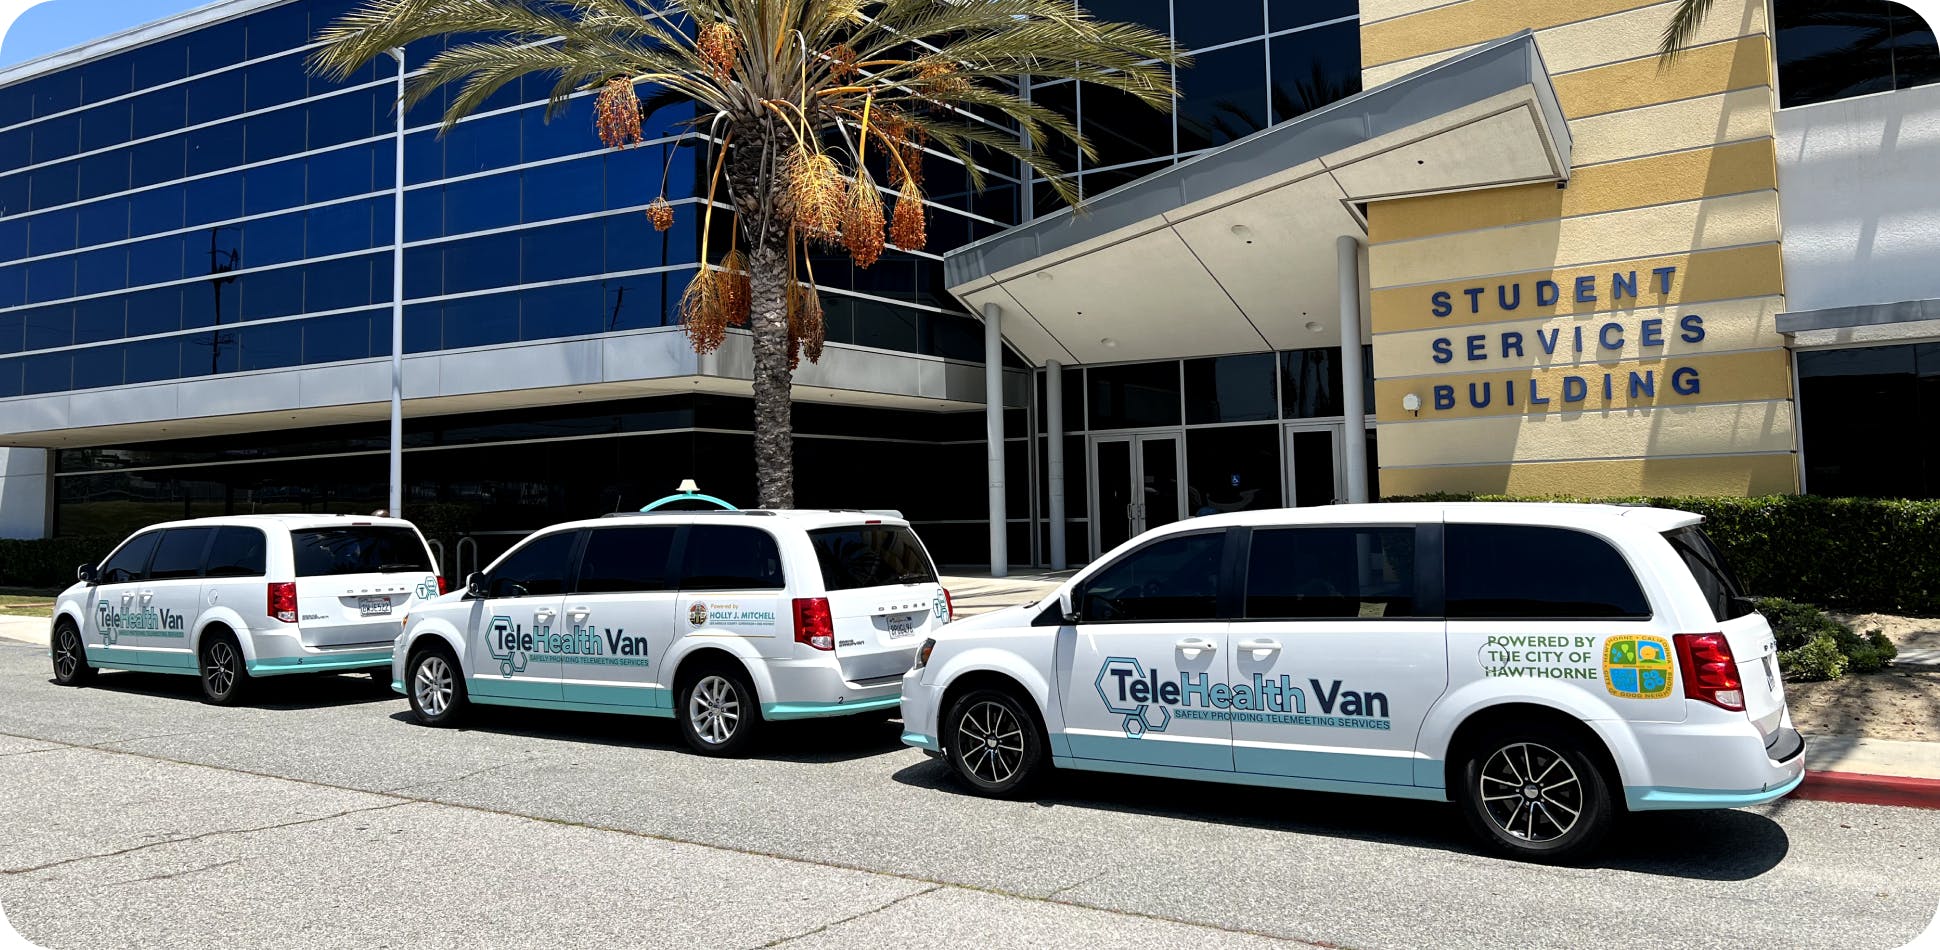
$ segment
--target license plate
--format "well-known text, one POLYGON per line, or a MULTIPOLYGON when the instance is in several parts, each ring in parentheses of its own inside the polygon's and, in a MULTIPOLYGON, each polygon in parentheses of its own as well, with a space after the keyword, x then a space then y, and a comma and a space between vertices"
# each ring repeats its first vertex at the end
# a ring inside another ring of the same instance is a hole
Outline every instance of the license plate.
POLYGON ((366 596, 358 598, 358 606, 361 616, 365 617, 380 616, 389 616, 392 612, 392 604, 390 598, 379 596, 366 596))
POLYGON ((899 615, 890 615, 883 618, 891 640, 913 636, 917 625, 917 614, 901 614, 899 615))

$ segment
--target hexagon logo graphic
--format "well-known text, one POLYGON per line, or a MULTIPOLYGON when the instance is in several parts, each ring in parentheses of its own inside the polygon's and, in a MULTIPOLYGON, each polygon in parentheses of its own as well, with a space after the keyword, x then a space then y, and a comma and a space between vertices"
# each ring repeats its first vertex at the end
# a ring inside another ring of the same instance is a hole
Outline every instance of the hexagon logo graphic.
POLYGON ((526 651, 509 646, 515 641, 517 630, 508 616, 495 616, 491 621, 487 643, 492 656, 500 661, 501 676, 508 678, 527 669, 529 657, 526 651))
POLYGON ((1124 717, 1122 726, 1128 738, 1141 738, 1150 732, 1164 732, 1170 723, 1170 713, 1164 706, 1148 703, 1138 704, 1116 701, 1107 690, 1106 681, 1117 670, 1129 670, 1131 679, 1142 680, 1146 677, 1142 665, 1136 658, 1108 657, 1101 667, 1094 684, 1107 711, 1124 717))

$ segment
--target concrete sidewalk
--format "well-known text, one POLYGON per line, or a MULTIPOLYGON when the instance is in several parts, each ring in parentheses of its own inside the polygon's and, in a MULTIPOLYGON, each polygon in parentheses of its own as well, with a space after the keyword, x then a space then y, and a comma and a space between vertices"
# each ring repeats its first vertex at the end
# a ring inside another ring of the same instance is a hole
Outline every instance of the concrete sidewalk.
POLYGON ((1825 735, 1806 737, 1807 778, 1794 797, 1863 804, 1873 804, 1940 809, 1940 743, 1825 735))
POLYGON ((961 619, 1019 604, 1036 602, 1046 596, 1076 572, 1068 570, 1059 572, 1027 572, 1000 578, 972 574, 944 575, 939 579, 951 595, 955 616, 961 619))
POLYGON ((10 617, 0 617, 0 638, 8 639, 43 645, 49 644, 51 619, 39 617, 10 617))

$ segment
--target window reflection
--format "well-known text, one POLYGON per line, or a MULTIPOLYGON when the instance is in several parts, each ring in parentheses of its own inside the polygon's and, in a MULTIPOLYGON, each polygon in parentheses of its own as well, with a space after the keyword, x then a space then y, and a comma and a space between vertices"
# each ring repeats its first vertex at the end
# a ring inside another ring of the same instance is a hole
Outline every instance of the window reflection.
POLYGON ((1931 27, 1906 5, 1878 0, 1777 0, 1775 7, 1775 42, 1781 106, 1790 107, 1940 82, 1940 54, 1931 27))

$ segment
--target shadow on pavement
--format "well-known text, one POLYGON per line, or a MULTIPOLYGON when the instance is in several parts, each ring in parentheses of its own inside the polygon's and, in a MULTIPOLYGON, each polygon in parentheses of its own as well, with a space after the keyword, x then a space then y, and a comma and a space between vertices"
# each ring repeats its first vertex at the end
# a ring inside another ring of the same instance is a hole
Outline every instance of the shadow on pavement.
MULTIPOLYGON (((1075 807, 1351 839, 1461 853, 1494 855, 1477 843, 1453 804, 1267 788, 1057 769, 1048 776, 1035 801, 1046 807, 1075 807)), ((1697 880, 1732 881, 1754 878, 1777 866, 1789 852, 1789 838, 1781 825, 1767 817, 1747 811, 1645 812, 1623 816, 1603 845, 1583 866, 1697 880)), ((900 769, 893 777, 902 784, 960 794, 973 794, 945 763, 932 759, 900 769)))
MULTIPOLYGON (((674 721, 666 718, 497 706, 473 705, 459 729, 567 742, 655 749, 691 754, 674 721)), ((763 732, 746 758, 781 762, 835 763, 902 751, 900 721, 865 715, 763 723, 763 732)), ((420 727, 408 708, 389 717, 415 727, 420 727)))
MULTIPOLYGON (((283 711, 350 706, 405 700, 390 689, 388 671, 381 684, 368 674, 295 674, 253 679, 250 685, 253 691, 244 698, 238 707, 283 711)), ((203 703, 200 684, 196 676, 112 670, 102 670, 84 689, 203 703)), ((61 688, 50 678, 45 682, 56 688, 61 688)))

